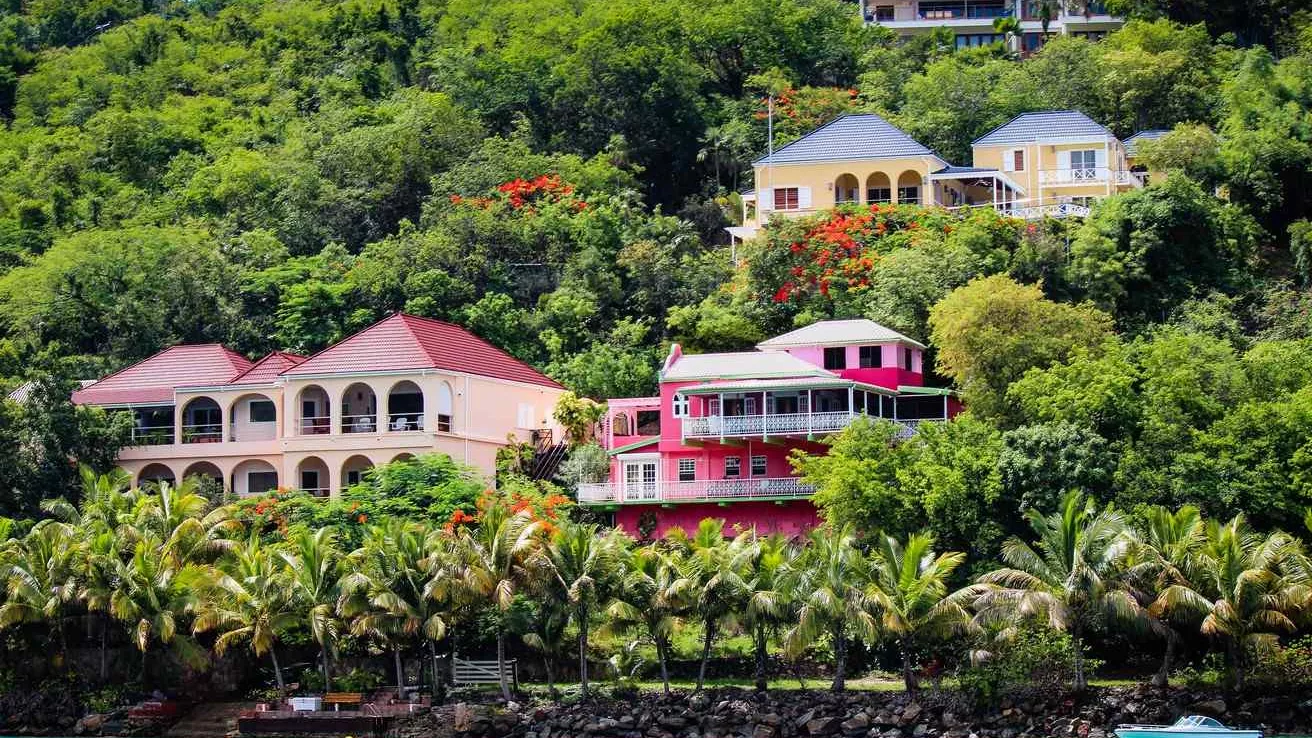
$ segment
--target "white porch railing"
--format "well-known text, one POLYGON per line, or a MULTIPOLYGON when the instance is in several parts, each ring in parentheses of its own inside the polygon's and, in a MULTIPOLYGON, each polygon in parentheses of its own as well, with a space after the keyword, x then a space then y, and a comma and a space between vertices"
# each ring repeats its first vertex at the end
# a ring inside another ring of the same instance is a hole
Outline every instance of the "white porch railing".
POLYGON ((758 499, 796 499, 810 497, 815 488, 794 477, 781 478, 760 478, 654 482, 581 484, 578 489, 578 501, 583 504, 614 503, 620 504, 758 499))
POLYGON ((1142 178, 1137 173, 1126 170, 1112 170, 1106 167, 1078 167, 1069 169, 1039 170, 1040 182, 1046 185, 1068 185, 1101 184, 1110 181, 1115 183, 1139 187, 1143 185, 1142 178))
POLYGON ((1071 203, 1049 203, 1051 204, 1013 207, 1002 209, 1003 213, 1009 216, 1026 220, 1036 220, 1044 218, 1088 217, 1090 210, 1087 206, 1071 203))
MULTIPOLYGON (((810 413, 690 417, 682 418, 682 434, 684 438, 714 438, 729 437, 807 435, 815 433, 830 433, 844 430, 860 413, 842 411, 810 413)), ((905 436, 911 435, 918 420, 903 420, 896 421, 905 427, 905 436)), ((943 420, 938 417, 927 420, 943 420)))

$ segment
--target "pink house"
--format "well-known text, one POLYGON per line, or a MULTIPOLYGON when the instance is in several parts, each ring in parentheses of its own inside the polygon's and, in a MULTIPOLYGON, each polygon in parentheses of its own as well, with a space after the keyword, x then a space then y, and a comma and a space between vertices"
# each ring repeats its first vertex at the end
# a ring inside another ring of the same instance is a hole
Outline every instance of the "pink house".
POLYGON ((761 342, 752 352, 685 355, 676 343, 660 371, 659 397, 611 399, 604 422, 603 444, 611 456, 610 481, 579 486, 579 503, 612 512, 616 524, 632 534, 660 536, 675 525, 691 531, 703 517, 725 518, 727 528, 754 527, 759 531, 795 534, 818 524, 817 512, 809 499, 814 490, 793 476, 788 457, 793 448, 822 453, 826 447, 818 442, 863 415, 895 420, 910 434, 920 422, 946 420, 961 410, 958 400, 947 390, 923 386, 923 345, 868 319, 822 321, 761 342))
POLYGON ((257 494, 277 488, 300 489, 328 497, 357 482, 369 468, 402 458, 438 451, 479 469, 490 479, 495 471, 495 453, 510 437, 545 444, 561 437, 551 413, 564 387, 455 324, 397 313, 311 356, 276 351, 254 362, 218 344, 174 346, 74 392, 74 402, 132 414, 134 421, 133 443, 120 451, 118 462, 136 483, 199 476, 213 478, 237 495, 257 494))

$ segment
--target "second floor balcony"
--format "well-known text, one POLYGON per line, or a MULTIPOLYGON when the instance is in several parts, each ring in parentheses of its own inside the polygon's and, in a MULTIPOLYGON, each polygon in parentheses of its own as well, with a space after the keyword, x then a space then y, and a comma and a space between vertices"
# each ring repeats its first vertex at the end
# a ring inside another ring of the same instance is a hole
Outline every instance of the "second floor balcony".
POLYGON ((1143 187, 1142 177, 1139 173, 1126 170, 1118 170, 1097 166, 1093 167, 1074 167, 1066 169, 1039 170, 1039 182, 1048 186, 1104 185, 1108 183, 1136 187, 1143 187))
POLYGON ((814 494, 815 488, 794 477, 775 478, 721 479, 714 480, 610 482, 578 485, 578 502, 585 505, 620 504, 682 503, 701 502, 804 499, 814 494))

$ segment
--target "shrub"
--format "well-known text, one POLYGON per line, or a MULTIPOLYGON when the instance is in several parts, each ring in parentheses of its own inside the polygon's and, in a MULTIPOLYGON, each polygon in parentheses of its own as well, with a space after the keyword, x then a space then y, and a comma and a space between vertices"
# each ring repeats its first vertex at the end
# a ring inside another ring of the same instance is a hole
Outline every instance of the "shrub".
POLYGON ((1252 656, 1253 667, 1249 679, 1251 686, 1287 690, 1297 690, 1312 687, 1312 636, 1304 636, 1283 647, 1275 644, 1252 656))
MULTIPOLYGON (((980 653, 976 663, 964 670, 959 677, 962 690, 981 704, 989 703, 1000 696, 1021 688, 1061 689, 1074 678, 1075 645, 1069 635, 1061 632, 1022 625, 1011 637, 992 646, 991 650, 980 653)), ((1092 672, 1100 663, 1086 658, 1086 670, 1092 672)))

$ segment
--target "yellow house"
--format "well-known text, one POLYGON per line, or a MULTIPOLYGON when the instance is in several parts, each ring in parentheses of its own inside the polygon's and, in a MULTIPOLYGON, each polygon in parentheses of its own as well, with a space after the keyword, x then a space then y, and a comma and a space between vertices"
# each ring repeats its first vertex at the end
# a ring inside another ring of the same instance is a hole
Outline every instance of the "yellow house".
POLYGON ((1141 175, 1131 171, 1125 145, 1107 129, 1078 111, 1051 111, 1021 114, 973 142, 973 166, 954 166, 877 114, 845 114, 754 162, 754 189, 743 194, 742 226, 727 229, 735 239, 749 239, 772 217, 799 217, 844 204, 900 203, 955 208, 992 207, 1008 215, 1023 218, 1084 216, 1091 200, 1144 184, 1141 175))
POLYGON ((1144 141, 1155 141, 1171 131, 1163 129, 1151 129, 1135 133, 1124 141, 1127 161, 1130 170, 1138 175, 1145 184, 1161 179, 1162 173, 1151 171, 1148 166, 1139 159, 1138 145, 1144 141))

